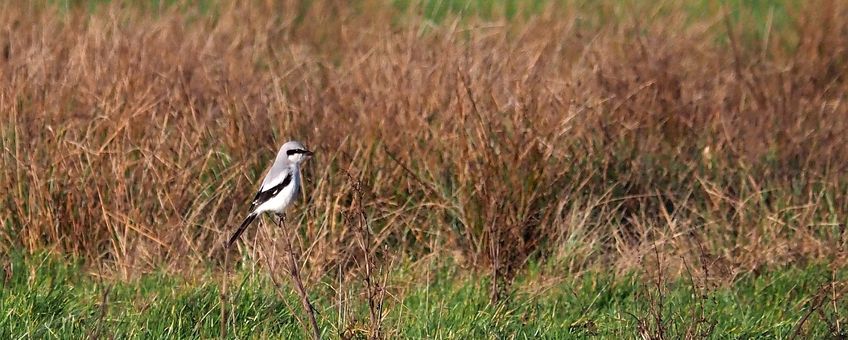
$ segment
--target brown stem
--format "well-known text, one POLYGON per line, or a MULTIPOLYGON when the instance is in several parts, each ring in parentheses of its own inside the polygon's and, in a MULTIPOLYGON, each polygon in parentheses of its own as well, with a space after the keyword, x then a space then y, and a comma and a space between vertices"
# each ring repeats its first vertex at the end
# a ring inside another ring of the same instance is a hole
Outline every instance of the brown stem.
POLYGON ((313 335, 313 339, 320 340, 320 331, 315 316, 315 311, 313 306, 310 302, 306 291, 303 285, 299 272, 299 266, 295 256, 291 241, 288 231, 285 226, 284 215, 279 215, 279 226, 283 229, 290 261, 290 276, 295 286, 300 297, 304 309, 310 320, 312 327, 313 335))
POLYGON ((367 217, 362 206, 362 199, 363 199, 361 182, 355 179, 348 171, 347 175, 353 183, 353 187, 354 201, 352 205, 355 211, 353 212, 357 221, 357 228, 355 228, 363 255, 365 271, 365 275, 364 279, 366 287, 369 311, 371 322, 370 339, 381 339, 381 334, 382 302, 377 302, 377 294, 379 290, 380 299, 382 299, 382 289, 373 281, 373 263, 372 254, 370 246, 371 242, 371 236, 367 226, 367 217))
POLYGON ((222 287, 220 295, 220 323, 220 335, 221 339, 226 339, 227 335, 227 311, 229 304, 227 295, 228 291, 229 267, 229 248, 225 247, 224 250, 225 253, 224 266, 225 271, 224 271, 222 287))
POLYGON ((490 224, 489 229, 489 243, 492 271, 490 299, 493 304, 497 304, 500 300, 501 290, 499 274, 501 270, 499 260, 499 236, 494 226, 490 224))
MULTIPOLYGON (((289 302, 287 296, 283 293, 282 289, 282 285, 277 281, 276 261, 271 261, 266 253, 266 255, 264 258, 266 263, 268 264, 269 272, 269 276, 273 284, 275 291, 280 299, 286 306, 290 311, 295 309, 289 302)), ((299 326, 303 327, 304 329, 307 327, 300 315, 296 313, 292 313, 296 320, 299 326)), ((270 257, 276 259, 277 257, 277 247, 272 247, 273 251, 270 257)), ((268 232, 263 227, 262 232, 268 232)))

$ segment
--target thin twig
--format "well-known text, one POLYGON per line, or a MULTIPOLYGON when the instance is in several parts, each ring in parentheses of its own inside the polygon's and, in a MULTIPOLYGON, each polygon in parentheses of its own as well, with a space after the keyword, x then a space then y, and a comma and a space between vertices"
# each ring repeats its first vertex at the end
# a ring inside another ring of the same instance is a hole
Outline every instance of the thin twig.
POLYGON ((320 339, 320 331, 315 316, 315 310, 312 304, 309 300, 308 295, 303 285, 299 271, 299 267, 289 235, 290 235, 285 225, 285 219, 284 215, 280 215, 278 221, 279 221, 279 225, 283 230, 290 262, 290 276, 300 297, 304 309, 310 320, 312 331, 313 339, 317 340, 320 339))
POLYGON ((108 297, 112 289, 112 285, 108 285, 104 291, 101 298, 101 303, 99 307, 99 313, 96 325, 94 329, 89 333, 88 338, 91 339, 98 339, 100 336, 103 319, 104 319, 107 313, 108 307, 108 297))
POLYGON ((362 206, 363 195, 362 190, 362 183, 351 175, 350 172, 346 171, 347 176, 352 183, 352 190, 354 197, 352 204, 353 211, 349 214, 348 221, 356 218, 357 224, 355 230, 363 254, 365 273, 363 280, 364 280, 371 324, 370 331, 370 339, 377 339, 381 338, 382 304, 383 291, 379 284, 374 282, 373 275, 373 263, 371 246, 372 238, 367 225, 367 216, 362 206), (380 295, 378 303, 378 295, 380 295))
POLYGON ((825 284, 827 285, 823 285, 813 297, 808 310, 795 326, 795 329, 790 339, 798 339, 801 335, 804 325, 812 314, 822 307, 826 301, 824 294, 826 294, 826 289, 829 284, 825 284))
POLYGON ((224 247, 225 256, 224 261, 224 274, 222 280, 223 281, 220 296, 220 331, 219 331, 221 339, 226 339, 227 335, 227 310, 229 305, 227 296, 228 292, 229 270, 229 248, 224 247))
MULTIPOLYGON (((269 272, 269 276, 273 284, 275 292, 282 301, 290 311, 294 311, 296 309, 288 302, 288 296, 283 291, 281 287, 283 287, 277 279, 276 262, 270 259, 277 259, 277 247, 271 246, 272 252, 270 256, 266 255, 263 257, 268 266, 269 272)), ((301 317, 296 313, 292 312, 291 314, 296 320, 298 324, 305 329, 307 327, 301 317)), ((266 238, 272 238, 272 234, 266 229, 262 228, 263 235, 267 234, 266 238)))

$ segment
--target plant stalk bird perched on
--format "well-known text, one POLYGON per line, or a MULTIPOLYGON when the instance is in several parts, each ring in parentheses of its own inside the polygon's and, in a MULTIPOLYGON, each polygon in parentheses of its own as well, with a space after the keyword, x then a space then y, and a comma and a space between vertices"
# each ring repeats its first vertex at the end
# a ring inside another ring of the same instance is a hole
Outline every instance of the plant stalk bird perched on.
POLYGON ((303 144, 297 141, 290 141, 282 145, 272 166, 264 178, 260 187, 251 204, 249 214, 227 243, 229 249, 257 216, 264 212, 273 212, 278 218, 282 220, 286 208, 296 197, 300 190, 301 183, 300 174, 300 164, 307 159, 312 158, 313 152, 306 149, 303 144))

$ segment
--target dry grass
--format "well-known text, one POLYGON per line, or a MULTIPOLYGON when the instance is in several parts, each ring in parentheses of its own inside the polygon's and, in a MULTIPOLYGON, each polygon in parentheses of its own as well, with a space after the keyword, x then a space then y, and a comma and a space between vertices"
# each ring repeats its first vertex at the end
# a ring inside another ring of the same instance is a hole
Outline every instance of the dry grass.
MULTIPOLYGON (((600 24, 594 13, 552 5, 527 18, 430 22, 369 0, 352 9, 334 1, 302 6, 297 2, 258 3, 220 6, 207 15, 177 6, 153 10, 117 4, 99 6, 92 14, 76 7, 65 13, 54 7, 5 3, 0 10, 0 191, 0 249, 55 250, 102 264, 120 278, 159 268, 184 271, 223 261, 222 243, 240 219, 266 164, 283 141, 298 138, 320 153, 306 168, 306 202, 293 211, 289 224, 299 226, 298 244, 309 262, 307 275, 313 280, 326 274, 357 273, 358 238, 343 216, 354 208, 354 188, 345 171, 362 181, 374 255, 381 260, 451 259, 463 266, 482 268, 507 281, 530 260, 547 262, 557 274, 604 268, 625 272, 644 266, 658 251, 673 275, 685 272, 685 260, 724 279, 765 266, 801 261, 844 261, 843 232, 848 206, 845 172, 848 165, 848 107, 845 102, 848 43, 848 5, 839 1, 814 1, 793 9, 790 26, 755 40, 744 16, 685 17, 682 4, 630 5, 617 21, 600 24)), ((282 253, 279 231, 263 235, 255 228, 247 232, 239 250, 259 259, 282 253)))

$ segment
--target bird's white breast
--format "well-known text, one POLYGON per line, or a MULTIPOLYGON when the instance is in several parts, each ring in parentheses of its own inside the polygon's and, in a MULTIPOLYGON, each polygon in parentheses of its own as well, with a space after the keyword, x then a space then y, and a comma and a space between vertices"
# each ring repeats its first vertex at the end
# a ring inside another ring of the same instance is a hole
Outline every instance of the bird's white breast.
POLYGON ((262 204, 254 211, 259 212, 265 212, 267 211, 279 213, 283 213, 287 206, 296 199, 301 184, 298 166, 293 166, 291 170, 292 172, 292 180, 290 184, 283 188, 283 190, 278 194, 262 204))

